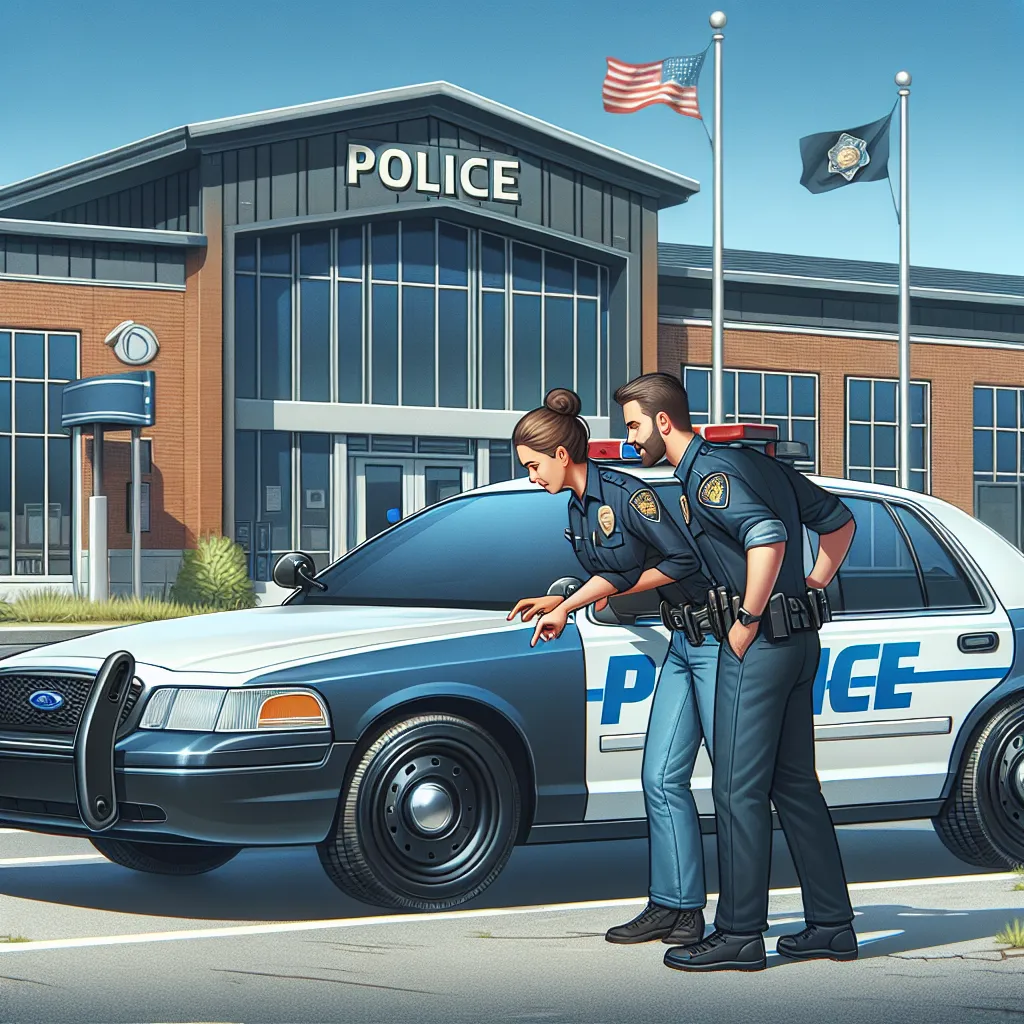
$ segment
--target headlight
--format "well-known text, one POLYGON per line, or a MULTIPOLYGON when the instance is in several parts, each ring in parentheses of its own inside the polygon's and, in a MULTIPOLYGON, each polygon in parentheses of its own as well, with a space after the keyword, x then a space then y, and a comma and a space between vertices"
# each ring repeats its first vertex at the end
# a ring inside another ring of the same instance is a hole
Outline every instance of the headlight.
POLYGON ((145 729, 157 729, 200 732, 246 732, 328 728, 329 722, 326 708, 321 698, 311 691, 291 689, 240 689, 236 690, 162 687, 155 690, 145 706, 139 727, 145 729))

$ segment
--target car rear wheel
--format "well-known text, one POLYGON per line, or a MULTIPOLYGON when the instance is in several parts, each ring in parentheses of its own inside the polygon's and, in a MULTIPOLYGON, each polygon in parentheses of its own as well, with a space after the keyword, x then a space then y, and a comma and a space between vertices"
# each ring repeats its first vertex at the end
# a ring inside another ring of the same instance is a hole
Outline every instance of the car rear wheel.
POLYGON ((970 747, 951 794, 939 815, 933 821, 937 832, 944 845, 964 861, 979 866, 998 868, 1013 867, 1024 863, 1024 699, 1016 699, 993 712, 970 747))
POLYGON ((91 838, 91 844, 112 863, 141 872, 181 876, 202 874, 222 866, 235 857, 240 851, 240 847, 213 847, 196 844, 175 844, 145 843, 97 838, 91 838))
POLYGON ((358 761, 340 803, 335 830, 317 849, 326 873, 340 889, 363 902, 384 907, 429 910, 446 909, 468 901, 484 890, 497 876, 511 855, 520 822, 520 795, 514 769, 502 746, 487 732, 469 720, 446 714, 421 714, 391 726, 373 740, 358 761))

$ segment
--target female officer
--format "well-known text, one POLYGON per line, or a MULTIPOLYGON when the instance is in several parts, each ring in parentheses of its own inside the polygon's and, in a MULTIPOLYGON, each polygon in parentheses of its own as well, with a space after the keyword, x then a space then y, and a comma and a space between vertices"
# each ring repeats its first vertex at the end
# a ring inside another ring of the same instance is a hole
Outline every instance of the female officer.
MULTIPOLYGON (((507 618, 521 614, 524 622, 540 614, 531 642, 555 639, 562 633, 570 613, 596 601, 601 608, 612 594, 636 593, 655 588, 670 605, 703 604, 712 585, 686 529, 669 515, 653 490, 638 478, 587 459, 589 432, 581 417, 581 398, 566 388, 549 391, 543 407, 525 414, 512 435, 518 458, 534 482, 553 494, 569 490, 567 537, 589 579, 567 599, 550 596, 520 600, 507 618)), ((709 752, 718 645, 710 636, 699 646, 690 646, 682 632, 674 632, 660 675, 650 716, 642 776, 649 826, 651 866, 650 901, 643 912, 627 924, 611 929, 605 937, 611 942, 630 943, 661 939, 668 943, 682 943, 682 935, 703 939, 706 898, 701 830, 689 782, 703 732, 709 752)))

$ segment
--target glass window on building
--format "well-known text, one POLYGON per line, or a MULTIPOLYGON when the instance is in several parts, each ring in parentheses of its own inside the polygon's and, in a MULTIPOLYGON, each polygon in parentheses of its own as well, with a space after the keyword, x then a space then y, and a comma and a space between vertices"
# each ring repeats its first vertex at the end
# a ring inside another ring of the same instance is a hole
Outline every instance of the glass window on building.
POLYGON ((1024 478, 1024 446, 1021 435, 1024 430, 1024 389, 987 386, 975 386, 973 402, 973 458, 975 491, 974 514, 1019 548, 1024 541, 1022 507, 1022 482, 1024 478))
POLYGON ((78 378, 78 334, 0 330, 0 576, 72 576, 72 452, 70 435, 61 428, 62 386, 78 378))
POLYGON ((607 270, 587 261, 578 260, 547 250, 481 233, 481 303, 484 314, 484 331, 482 339, 482 405, 487 408, 529 410, 540 405, 547 391, 556 387, 569 387, 581 395, 583 415, 596 415, 604 410, 598 394, 606 382, 606 339, 598 334, 607 332, 607 270), (498 326, 508 313, 512 325, 510 334, 498 326))
POLYGON ((288 399, 293 398, 292 377, 292 315, 293 239, 290 234, 276 234, 257 239, 247 236, 238 236, 235 251, 235 387, 237 398, 288 399))
POLYGON ((609 281, 606 267, 431 217, 409 218, 287 234, 236 237, 234 293, 235 397, 452 408, 529 409, 539 405, 547 389, 564 385, 581 394, 584 415, 604 414, 609 323, 609 281))
POLYGON ((330 434, 300 434, 299 549, 312 557, 317 571, 323 570, 330 561, 331 541, 331 493, 330 489, 332 442, 330 434))
POLYGON ((333 437, 329 434, 238 430, 235 435, 235 539, 247 553, 250 573, 255 581, 270 581, 275 563, 283 553, 300 549, 311 556, 318 571, 330 562, 332 543, 332 471, 333 437))
MULTIPOLYGON (((780 439, 800 441, 807 445, 809 460, 794 463, 800 469, 817 472, 818 460, 817 426, 818 420, 818 380, 816 374, 796 374, 727 369, 723 371, 723 401, 725 422, 769 423, 778 426, 780 439)), ((682 369, 693 424, 702 425, 710 422, 710 368, 685 365, 682 369)))
POLYGON ((511 442, 507 440, 498 440, 492 439, 489 443, 489 483, 495 483, 507 481, 513 478, 512 462, 514 457, 511 448, 511 442))
MULTIPOLYGON (((898 457, 897 380, 847 377, 847 403, 846 476, 851 479, 898 486, 898 457)), ((930 387, 928 382, 910 382, 911 423, 910 444, 910 487, 925 494, 930 491, 930 387)))

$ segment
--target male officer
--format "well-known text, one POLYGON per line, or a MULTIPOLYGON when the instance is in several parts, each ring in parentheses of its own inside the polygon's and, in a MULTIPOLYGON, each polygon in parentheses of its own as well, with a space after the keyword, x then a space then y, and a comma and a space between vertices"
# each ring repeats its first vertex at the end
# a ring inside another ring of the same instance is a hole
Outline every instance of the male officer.
MULTIPOLYGON (((689 639, 678 621, 660 673, 646 740, 642 776, 650 835, 650 878, 648 906, 634 919, 607 932, 606 939, 614 943, 638 943, 660 939, 669 944, 698 942, 704 936, 706 895, 701 828, 690 788, 690 778, 703 734, 710 754, 718 642, 691 619, 689 639)), ((565 483, 573 488, 573 473, 581 473, 569 500, 569 529, 565 532, 590 579, 567 599, 537 598, 520 600, 508 618, 521 612, 524 622, 542 610, 531 644, 560 635, 570 613, 596 601, 599 609, 614 593, 632 594, 657 587, 666 610, 703 602, 712 583, 706 575, 698 553, 681 521, 670 515, 652 488, 636 477, 589 461, 566 466, 565 483)), ((550 486, 559 469, 539 466, 543 455, 519 444, 517 450, 532 475, 550 486)), ((558 459, 566 450, 560 447, 551 458, 558 459)))
POLYGON ((729 589, 715 603, 718 628, 726 636, 720 646, 715 706, 713 795, 717 821, 720 894, 713 933, 701 942, 668 950, 665 965, 681 970, 764 969, 772 822, 770 802, 775 804, 798 874, 803 896, 806 928, 798 934, 780 937, 776 950, 787 958, 851 960, 858 956, 852 911, 834 828, 815 773, 812 690, 820 653, 816 624, 822 605, 807 589, 822 590, 831 582, 851 544, 855 525, 847 506, 790 467, 750 447, 708 445, 691 430, 686 392, 679 380, 667 374, 647 374, 617 390, 631 439, 652 453, 664 451, 682 483, 681 507, 697 545, 715 577, 729 589), (810 576, 803 577, 802 524, 819 534, 819 555, 810 576))

